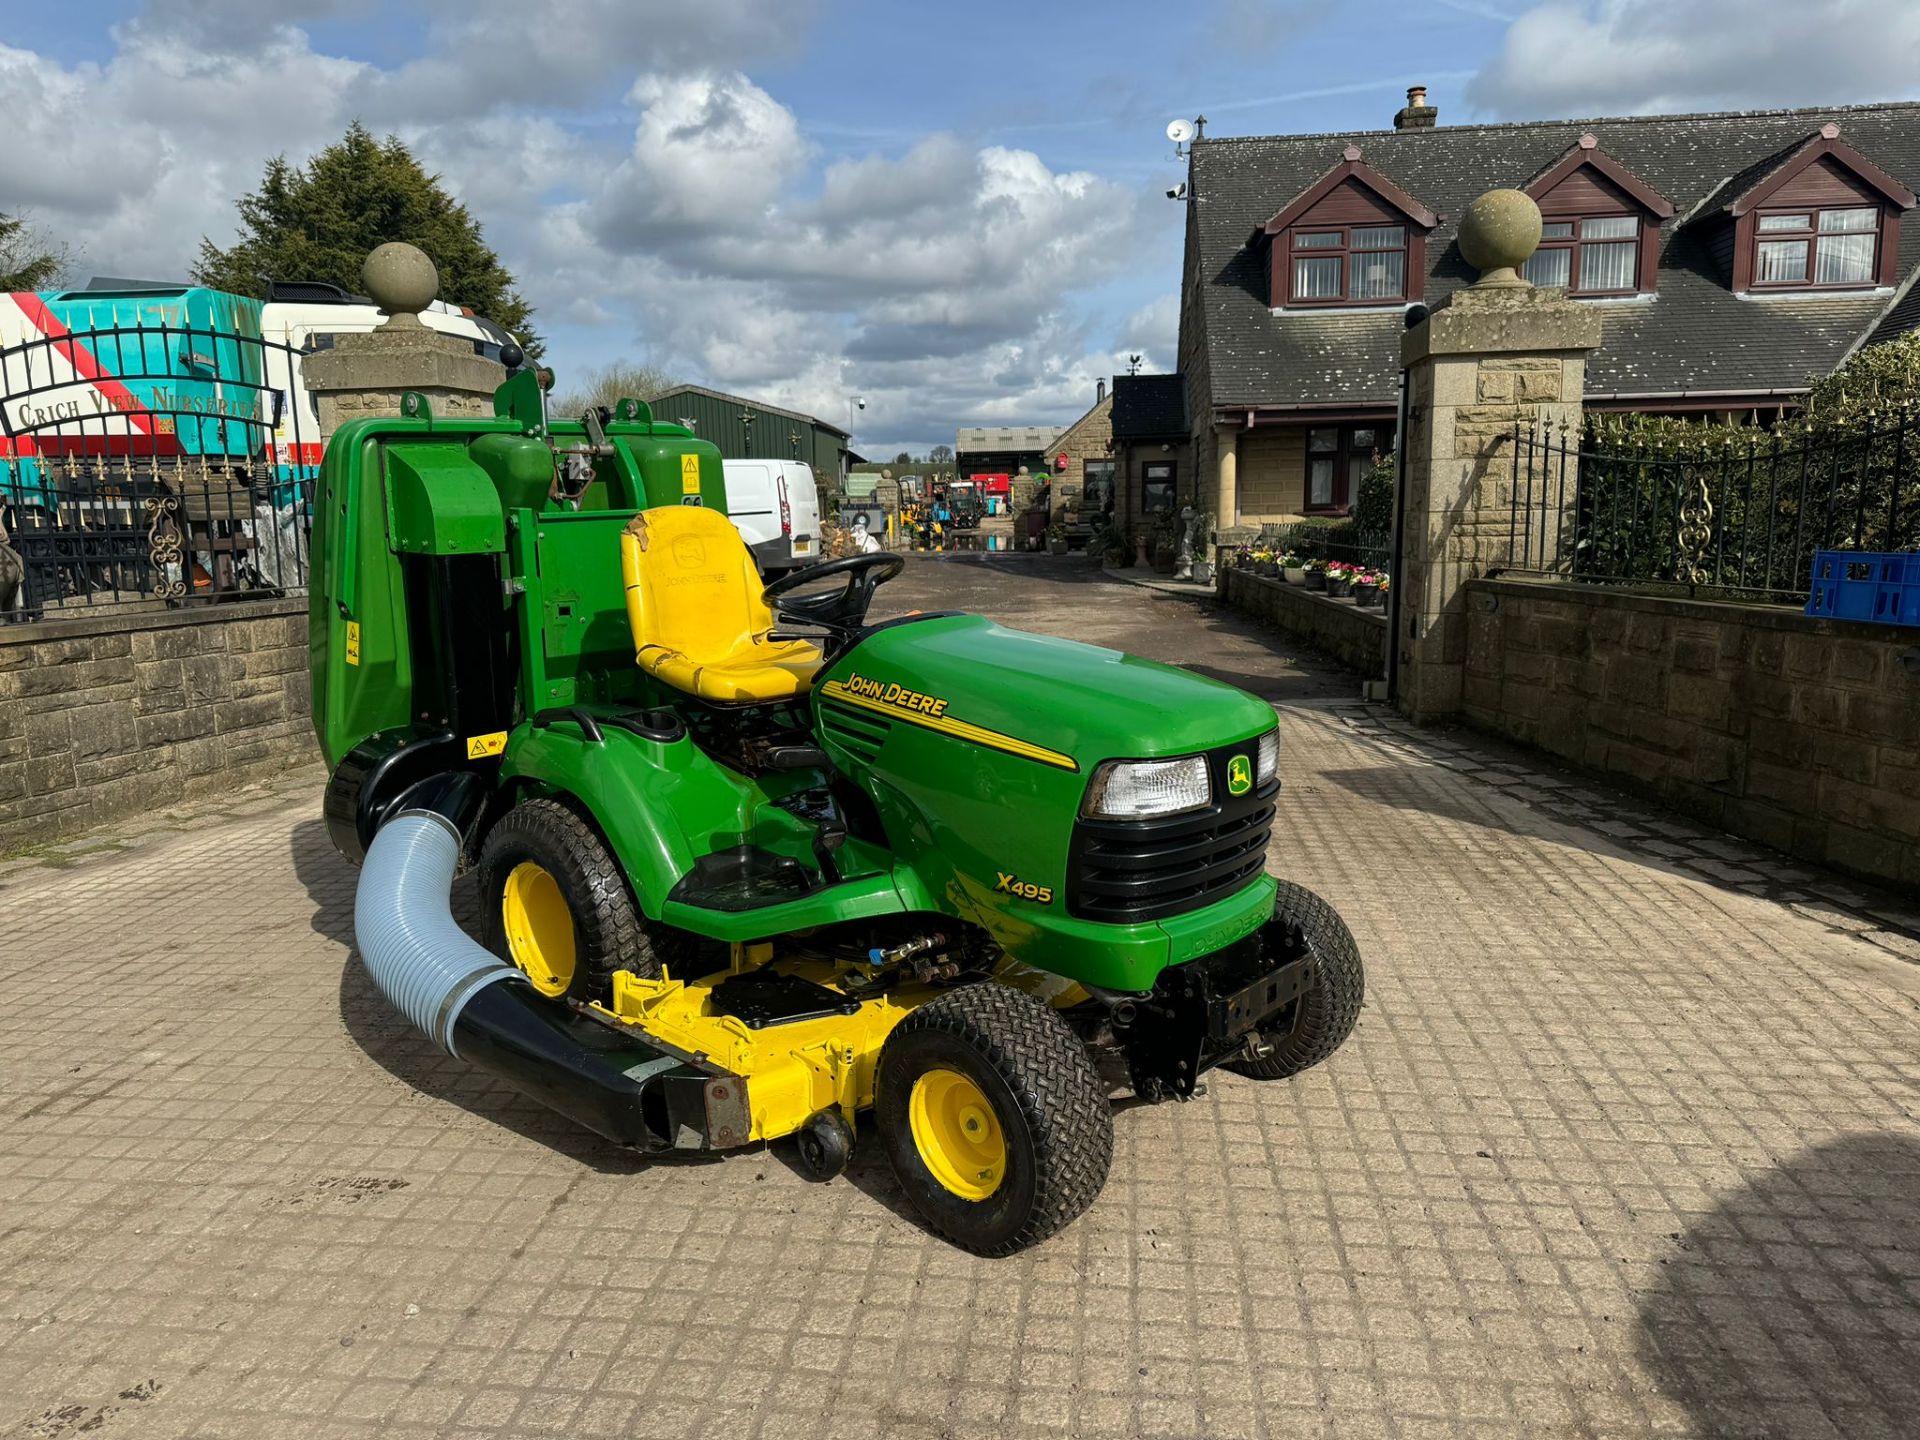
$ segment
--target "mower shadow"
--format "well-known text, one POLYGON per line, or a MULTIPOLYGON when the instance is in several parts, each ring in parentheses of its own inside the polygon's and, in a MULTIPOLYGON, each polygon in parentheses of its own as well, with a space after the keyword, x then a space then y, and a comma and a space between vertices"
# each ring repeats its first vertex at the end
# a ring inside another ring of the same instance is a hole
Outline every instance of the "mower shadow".
MULTIPOLYGON (((332 848, 323 823, 311 820, 294 827, 290 848, 295 871, 316 906, 311 923, 316 932, 344 948, 337 999, 343 1029, 365 1055, 389 1075, 419 1094, 455 1105, 602 1174, 635 1174, 655 1162, 616 1147, 453 1057, 444 1054, 400 1016, 375 989, 353 946, 353 898, 359 872, 332 848)), ((474 894, 470 877, 455 884, 453 912, 464 928, 473 932, 474 894)))

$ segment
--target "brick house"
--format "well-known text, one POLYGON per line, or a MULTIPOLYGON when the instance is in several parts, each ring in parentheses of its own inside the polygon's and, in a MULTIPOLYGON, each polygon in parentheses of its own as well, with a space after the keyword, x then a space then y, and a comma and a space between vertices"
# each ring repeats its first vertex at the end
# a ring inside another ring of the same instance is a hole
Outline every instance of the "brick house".
POLYGON ((1398 349, 1409 305, 1437 300, 1475 279, 1455 245, 1455 222, 1472 198, 1493 187, 1522 188, 1540 204, 1545 234, 1525 273, 1536 285, 1558 287, 1603 315, 1604 340, 1585 377, 1588 408, 1671 413, 1777 413, 1860 347, 1920 327, 1920 224, 1903 224, 1920 180, 1920 104, 1441 127, 1417 88, 1389 131, 1195 140, 1190 150, 1179 347, 1184 410, 1201 500, 1224 526, 1345 512, 1374 453, 1391 449, 1398 402, 1398 349))

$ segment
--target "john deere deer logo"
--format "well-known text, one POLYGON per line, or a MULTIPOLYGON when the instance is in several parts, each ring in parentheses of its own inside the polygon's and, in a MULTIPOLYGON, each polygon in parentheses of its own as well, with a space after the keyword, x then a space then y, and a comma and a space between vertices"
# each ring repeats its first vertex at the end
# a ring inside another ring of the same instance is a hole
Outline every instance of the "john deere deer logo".
POLYGON ((1252 787, 1252 767, 1249 757, 1242 755, 1235 755, 1229 759, 1227 771, 1227 783, 1230 794, 1234 796, 1245 795, 1252 787))

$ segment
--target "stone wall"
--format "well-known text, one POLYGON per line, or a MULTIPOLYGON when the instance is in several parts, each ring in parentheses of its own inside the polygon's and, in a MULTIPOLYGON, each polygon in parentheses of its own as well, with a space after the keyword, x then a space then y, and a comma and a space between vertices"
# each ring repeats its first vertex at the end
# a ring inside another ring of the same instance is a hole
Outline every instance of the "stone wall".
POLYGON ((1920 631, 1808 618, 1795 609, 1669 598, 1544 580, 1482 579, 1469 584, 1465 714, 1471 721, 1618 780, 1710 824, 1864 878, 1920 888, 1920 631))
POLYGON ((1383 675, 1387 625, 1382 609, 1366 609, 1275 579, 1228 567, 1220 572, 1221 594, 1229 605, 1337 660, 1369 680, 1383 675))
POLYGON ((0 626, 0 853, 70 835, 175 801, 221 792, 319 757, 310 726, 306 602, 291 599, 145 614, 105 614, 30 625, 0 626))

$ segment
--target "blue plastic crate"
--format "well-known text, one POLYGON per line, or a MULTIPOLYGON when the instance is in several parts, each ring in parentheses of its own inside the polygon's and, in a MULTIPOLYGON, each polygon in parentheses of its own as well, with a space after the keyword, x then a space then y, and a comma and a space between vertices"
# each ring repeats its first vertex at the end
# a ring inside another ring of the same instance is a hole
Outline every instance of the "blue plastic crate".
POLYGON ((1813 558, 1811 594, 1804 613, 1811 616, 1920 627, 1920 552, 1816 551, 1813 558))

